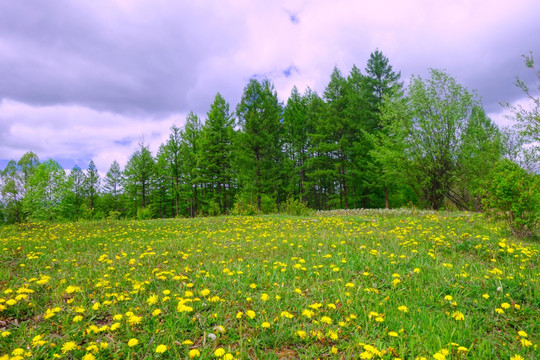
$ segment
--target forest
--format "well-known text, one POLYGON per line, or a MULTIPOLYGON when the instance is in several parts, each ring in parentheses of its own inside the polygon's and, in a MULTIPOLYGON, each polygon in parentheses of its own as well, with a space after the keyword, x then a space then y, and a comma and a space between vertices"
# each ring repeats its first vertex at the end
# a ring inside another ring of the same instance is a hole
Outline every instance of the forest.
MULTIPOLYGON (((405 85, 384 54, 377 50, 372 52, 363 71, 354 65, 346 76, 335 67, 322 95, 308 88, 302 94, 295 86, 285 104, 281 102, 272 82, 267 79, 252 78, 245 87, 241 100, 234 108, 217 92, 204 120, 193 112, 188 114, 183 127, 172 125, 168 139, 154 155, 142 141, 123 168, 116 160, 101 177, 93 161, 84 170, 77 166, 67 172, 53 159, 41 160, 38 155, 30 151, 17 160, 11 160, 0 174, 0 223, 47 221, 75 221, 80 219, 133 218, 139 219, 285 212, 300 209, 326 210, 331 209, 414 207, 430 209, 483 211, 492 208, 504 212, 505 207, 521 204, 519 213, 537 219, 538 182, 539 97, 518 79, 516 85, 534 101, 532 110, 505 104, 513 115, 515 127, 501 129, 487 117, 478 96, 442 70, 430 69, 428 78, 413 76, 405 85)), ((525 57, 525 64, 540 78, 531 55, 525 57)))

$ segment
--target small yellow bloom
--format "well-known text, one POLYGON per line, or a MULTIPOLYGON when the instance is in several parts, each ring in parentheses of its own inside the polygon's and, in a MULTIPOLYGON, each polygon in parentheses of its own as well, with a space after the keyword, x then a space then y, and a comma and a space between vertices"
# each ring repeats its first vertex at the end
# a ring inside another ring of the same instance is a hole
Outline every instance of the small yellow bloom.
POLYGON ((157 346, 155 350, 156 353, 163 353, 167 351, 167 346, 162 344, 161 344, 157 346))
POLYGON ((387 333, 389 334, 388 335, 392 337, 397 337, 399 336, 397 332, 391 331, 387 333))
POLYGON ((330 324, 328 325, 332 324, 332 320, 331 318, 327 316, 322 316, 324 317, 321 317, 320 321, 323 323, 330 324))
POLYGON ((200 355, 200 351, 197 349, 194 349, 190 350, 188 354, 191 359, 196 358, 194 357, 199 357, 200 355))
POLYGON ((162 311, 159 309, 155 309, 152 313, 153 316, 157 316, 161 314, 162 311))
POLYGON ((79 316, 75 316, 72 321, 75 322, 80 322, 83 318, 82 316, 78 315, 79 316))
POLYGON ((64 343, 61 349, 62 353, 64 353, 64 354, 72 350, 74 350, 77 348, 77 344, 73 341, 69 341, 69 342, 64 343))
POLYGON ((528 337, 528 334, 524 331, 518 331, 518 335, 524 338, 528 337))
POLYGON ((256 313, 252 310, 248 310, 246 313, 247 316, 252 319, 256 316, 256 313))
POLYGON ((407 306, 400 306, 399 305, 398 310, 403 312, 406 313, 408 312, 408 310, 407 306))
POLYGON ((523 337, 520 341, 522 345, 522 346, 527 347, 529 347, 533 345, 532 342, 524 338, 523 337))
POLYGON ((128 342, 128 346, 130 347, 137 346, 135 345, 139 344, 139 340, 135 338, 131 338, 128 342))
POLYGON ((216 357, 220 357, 224 355, 226 352, 223 348, 219 348, 215 350, 214 354, 216 357))
POLYGON ((513 356, 509 359, 512 360, 525 360, 521 355, 517 354, 513 356))
POLYGON ((481 296, 485 299, 489 299, 490 296, 488 294, 484 294, 481 296))
POLYGON ((262 328, 268 328, 272 325, 268 322, 263 322, 261 325, 262 328))
POLYGON ((456 311, 452 313, 452 316, 455 320, 460 321, 464 320, 464 314, 459 311, 456 311))
POLYGON ((506 309, 508 309, 512 306, 508 303, 502 303, 501 306, 501 308, 506 309))
POLYGON ((90 353, 88 353, 84 355, 82 359, 83 360, 94 360, 96 359, 94 355, 90 353))

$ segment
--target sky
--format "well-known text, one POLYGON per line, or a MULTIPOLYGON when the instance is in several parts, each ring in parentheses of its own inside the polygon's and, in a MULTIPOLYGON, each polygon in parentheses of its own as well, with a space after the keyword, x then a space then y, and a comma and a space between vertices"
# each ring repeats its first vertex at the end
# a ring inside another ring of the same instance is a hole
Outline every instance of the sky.
POLYGON ((285 102, 295 84, 302 93, 308 86, 322 95, 333 69, 336 65, 346 76, 354 64, 363 71, 370 54, 379 48, 406 82, 412 75, 426 77, 430 68, 443 69, 468 89, 476 91, 490 117, 499 125, 509 125, 500 102, 524 103, 523 94, 514 85, 516 75, 526 82, 534 81, 534 74, 525 68, 522 55, 531 51, 540 59, 540 0, 422 0, 334 1, 280 0, 95 0, 91 1, 59 0, 0 0, 0 169, 11 159, 17 160, 28 151, 34 151, 42 161, 52 157, 68 170, 76 164, 85 170, 91 158, 103 175, 115 159, 123 167, 142 141, 155 154, 159 146, 167 140, 172 125, 183 126, 187 112, 193 111, 204 118, 217 92, 221 93, 234 110, 249 79, 266 77, 273 81, 281 101, 285 102))

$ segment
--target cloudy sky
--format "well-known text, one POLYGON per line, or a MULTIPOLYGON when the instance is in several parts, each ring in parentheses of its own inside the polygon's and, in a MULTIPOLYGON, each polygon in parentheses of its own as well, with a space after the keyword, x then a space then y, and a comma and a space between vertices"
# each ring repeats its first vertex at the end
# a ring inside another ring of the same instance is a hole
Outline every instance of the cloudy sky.
POLYGON ((240 99, 244 86, 252 76, 266 76, 274 82, 281 100, 285 101, 294 84, 302 91, 308 86, 322 94, 333 68, 336 64, 346 75, 354 64, 363 70, 371 52, 378 48, 388 57, 395 70, 401 71, 404 81, 412 75, 425 76, 429 68, 444 69, 469 89, 477 91, 489 115, 499 124, 505 122, 500 102, 521 102, 523 96, 513 85, 516 75, 527 81, 533 80, 532 74, 524 68, 521 55, 533 51, 540 60, 540 0, 421 0, 417 1, 395 0, 272 1, 266 0, 95 0, 91 1, 61 0, 0 0, 0 169, 10 159, 16 159, 29 150, 38 154, 42 161, 52 156, 68 169, 77 164, 85 170, 90 159, 94 160, 99 170, 105 173, 115 158, 123 167, 139 142, 144 141, 154 153, 166 139, 172 124, 183 125, 186 114, 192 110, 204 117, 216 93, 220 92, 234 108, 240 99))

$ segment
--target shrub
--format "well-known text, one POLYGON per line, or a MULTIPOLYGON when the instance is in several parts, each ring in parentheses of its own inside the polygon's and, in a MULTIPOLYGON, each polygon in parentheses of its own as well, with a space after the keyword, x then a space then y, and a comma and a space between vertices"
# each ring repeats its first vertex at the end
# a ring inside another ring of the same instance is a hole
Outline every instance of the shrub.
POLYGON ((152 219, 153 215, 152 210, 150 207, 145 207, 147 208, 138 208, 137 210, 137 214, 136 216, 137 220, 147 220, 152 219))
POLYGON ((302 215, 309 215, 313 213, 313 210, 308 207, 306 203, 305 203, 300 200, 292 198, 288 198, 286 202, 284 203, 282 208, 284 213, 291 215, 301 216, 302 215))
POLYGON ((232 209, 230 210, 230 214, 233 215, 241 215, 246 216, 255 215, 257 212, 256 207, 243 196, 239 196, 239 194, 235 195, 235 200, 232 209))
POLYGON ((539 175, 529 173, 515 163, 507 159, 503 159, 495 165, 488 178, 485 190, 485 196, 483 203, 487 213, 492 217, 498 219, 503 219, 508 225, 513 234, 519 237, 527 237, 534 236, 539 222, 540 202, 539 175))

